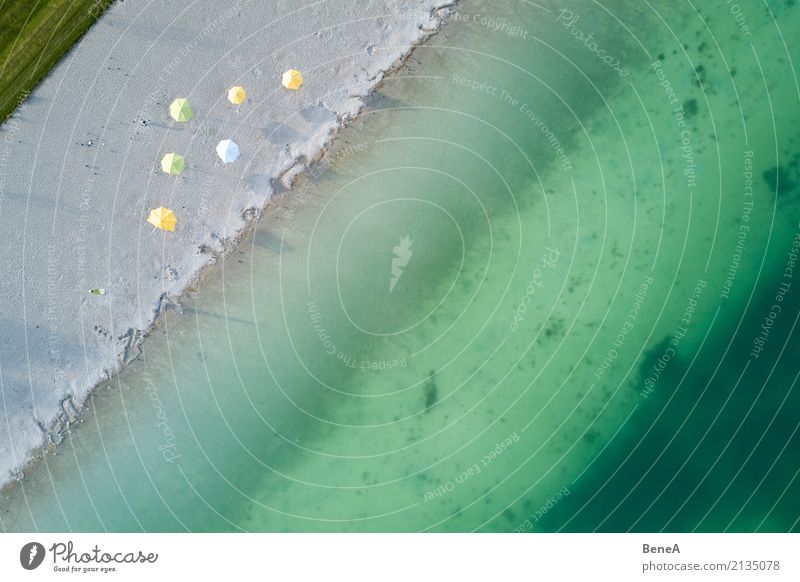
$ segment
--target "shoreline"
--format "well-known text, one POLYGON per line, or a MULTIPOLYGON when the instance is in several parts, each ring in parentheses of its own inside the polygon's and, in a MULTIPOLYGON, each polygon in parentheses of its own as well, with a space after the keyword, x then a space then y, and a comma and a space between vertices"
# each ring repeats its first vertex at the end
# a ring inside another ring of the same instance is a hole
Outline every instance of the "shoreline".
MULTIPOLYGON (((326 115, 309 115, 303 128, 308 131, 292 130, 301 136, 280 148, 281 155, 288 149, 289 157, 280 155, 270 172, 251 175, 258 178, 256 185, 251 185, 243 173, 235 182, 236 195, 228 207, 229 213, 222 224, 191 220, 182 223, 182 216, 190 213, 178 209, 179 229, 188 222, 183 235, 163 239, 161 263, 147 263, 140 249, 153 239, 162 237, 161 233, 150 233, 136 208, 123 219, 132 219, 126 230, 139 232, 129 243, 136 242, 135 254, 130 252, 132 244, 124 245, 127 255, 118 260, 110 251, 106 257, 109 281, 114 270, 119 282, 135 268, 137 277, 135 288, 122 297, 128 309, 120 309, 108 301, 106 317, 109 322, 108 328, 102 322, 90 325, 99 318, 86 297, 81 298, 80 305, 75 310, 76 290, 96 286, 95 281, 101 279, 102 271, 92 278, 85 272, 92 268, 90 253, 84 248, 66 250, 78 250, 72 258, 78 262, 72 288, 66 283, 64 269, 69 268, 69 260, 65 260, 63 240, 59 243, 43 238, 32 245, 28 217, 31 203, 29 190, 22 239, 23 257, 21 288, 22 314, 14 321, 10 313, 16 305, 0 314, 7 320, 5 327, 9 330, 8 320, 15 324, 16 334, 5 331, 4 343, 15 340, 25 346, 25 357, 14 360, 8 353, 0 352, 3 407, 6 426, 0 433, 0 493, 24 478, 24 474, 39 462, 48 451, 60 445, 72 426, 81 420, 81 412, 97 387, 112 379, 141 354, 142 345, 169 307, 176 305, 185 294, 196 291, 219 259, 233 251, 242 239, 250 233, 270 206, 292 196, 292 188, 298 178, 323 160, 339 131, 360 114, 368 98, 383 81, 384 77, 399 69, 417 47, 439 31, 446 16, 457 4, 453 1, 420 0, 414 3, 414 9, 402 14, 397 8, 398 1, 388 0, 384 6, 372 8, 376 15, 371 17, 358 13, 365 18, 344 22, 356 26, 371 18, 384 23, 378 39, 364 32, 361 37, 367 47, 360 61, 352 60, 340 77, 353 70, 359 71, 352 84, 343 86, 350 89, 337 102, 333 96, 337 85, 316 88, 323 91, 314 108, 318 109, 323 103, 326 115), (46 308, 38 314, 48 316, 46 325, 34 325, 35 330, 45 327, 41 342, 29 342, 29 335, 35 335, 27 314, 25 292, 29 293, 24 276, 31 277, 40 279, 46 295, 46 308), (61 345, 71 335, 82 348, 83 362, 77 361, 77 368, 85 367, 85 374, 75 374, 69 367, 75 368, 75 362, 61 345), (34 254, 47 257, 46 264, 33 263, 41 269, 28 268, 24 258, 26 245, 44 247, 44 251, 34 254), (17 382, 7 379, 9 363, 14 361, 28 368, 27 381, 17 382), (139 280, 142 271, 157 272, 145 290, 139 280), (250 191, 240 193, 242 181, 251 186, 250 191), (58 309, 59 298, 72 304, 58 309), (99 339, 99 346, 90 346, 92 339, 99 339), (27 382, 30 394, 20 390, 27 382), (379 62, 375 55, 383 56, 383 62, 379 62), (63 333, 71 325, 71 333, 63 333), (163 275, 159 282, 158 271, 163 275), (373 65, 371 70, 363 65, 373 65)), ((36 135, 36 124, 28 121, 29 110, 40 108, 40 101, 47 101, 55 88, 57 94, 76 60, 86 68, 92 68, 92 51, 105 64, 111 57, 102 53, 103 43, 100 36, 119 33, 112 30, 128 17, 127 30, 137 23, 139 15, 131 16, 128 6, 116 4, 100 19, 79 44, 75 46, 31 94, 29 103, 23 103, 0 129, 6 144, 16 140, 21 144, 25 143, 23 137, 36 135)), ((208 136, 215 120, 209 113, 199 125, 188 124, 191 146, 199 141, 204 149, 211 149, 210 164, 187 157, 190 163, 180 182, 192 182, 195 178, 226 173, 213 158, 213 145, 208 144, 217 136, 208 136)), ((265 141, 290 126, 290 121, 298 112, 290 108, 298 106, 274 87, 276 80, 268 74, 260 85, 249 82, 247 86, 253 99, 262 91, 266 96, 258 106, 273 105, 272 101, 289 100, 289 117, 274 116, 279 120, 270 131, 263 130, 261 139, 265 141)), ((130 143, 119 174, 110 174, 117 186, 112 200, 104 200, 115 208, 120 204, 118 196, 124 173, 127 187, 148 175, 148 182, 155 182, 162 178, 157 170, 139 175, 126 167, 131 149, 130 143)), ((88 228, 81 220, 89 210, 88 200, 96 194, 98 185, 106 176, 96 170, 85 181, 77 197, 78 209, 87 211, 78 217, 78 238, 88 228)), ((169 142, 170 133, 186 133, 186 128, 147 120, 140 114, 143 134, 152 126, 161 130, 162 149, 152 148, 152 159, 142 159, 144 167, 156 165, 165 142, 169 142)), ((121 137, 107 131, 112 115, 130 117, 132 110, 111 111, 102 134, 88 141, 89 147, 96 143, 114 153, 113 146, 120 145, 121 137), (115 137, 118 144, 111 143, 115 137)), ((242 160, 232 166, 249 169, 261 162, 275 162, 275 158, 260 159, 259 152, 269 148, 256 142, 256 148, 247 147, 253 140, 236 140, 244 144, 242 160)), ((329 25, 324 10, 318 13, 317 21, 304 21, 304 27, 317 31, 310 34, 316 36, 340 25, 329 25)), ((70 195, 60 192, 62 183, 54 201, 51 237, 58 225, 59 202, 64 205, 70 195)), ((7 197, 5 190, 21 183, 3 173, 0 185, 0 201, 7 197)), ((208 202, 203 196, 200 204, 210 213, 215 210, 224 210, 226 200, 208 202)), ((200 117, 206 105, 201 98, 194 98, 195 116, 200 117)), ((346 6, 336 6, 337 14, 359 9, 355 1, 346 6)), ((251 8, 246 1, 233 5, 238 12, 233 18, 241 19, 241 11, 251 8)), ((332 61, 353 59, 353 52, 336 55, 332 61)), ((157 97, 160 91, 166 97, 168 88, 156 87, 148 94, 157 97)), ((77 164, 68 164, 65 157, 62 172, 78 168, 77 164)), ((45 145, 58 154, 59 144, 55 141, 45 145)), ((207 40, 206 25, 195 39, 207 40)), ((31 176, 27 176, 31 190, 37 187, 37 181, 31 176)), ((220 80, 231 85, 239 76, 230 76, 220 80)), ((0 213, 0 220, 19 219, 6 213, 0 213)), ((305 66, 306 71, 315 71, 319 66, 330 65, 330 61, 316 67, 305 66)), ((314 73, 306 78, 306 84, 313 87, 314 73)), ((39 138, 41 143, 47 128, 43 125, 39 138)), ((131 142, 139 138, 139 131, 134 131, 131 142)), ((72 139, 78 124, 77 119, 72 127, 72 139)), ((139 113, 149 113, 146 103, 139 113)), ((95 163, 84 165, 88 169, 98 167, 95 163)), ((144 139, 149 147, 155 139, 144 139)), ((325 50, 324 56, 330 59, 330 50, 325 50)), ((95 82, 102 73, 99 66, 95 82)), ((337 65, 333 81, 340 71, 337 65)), ((48 107, 45 125, 51 113, 48 107)), ((214 27, 224 27, 230 20, 214 27)), ((119 156, 114 154, 114 160, 119 164, 119 156)), ((195 20, 203 22, 201 13, 195 20)), ((167 104, 158 102, 165 111, 167 104)), ((230 108, 218 105, 229 113, 230 108)), ((87 95, 75 95, 85 99, 87 95)), ((304 98, 300 103, 308 104, 304 98)), ((240 109, 233 112, 238 116, 240 109)), ((174 186, 172 196, 176 197, 174 186)), ((167 233, 168 237, 177 233, 167 233)))

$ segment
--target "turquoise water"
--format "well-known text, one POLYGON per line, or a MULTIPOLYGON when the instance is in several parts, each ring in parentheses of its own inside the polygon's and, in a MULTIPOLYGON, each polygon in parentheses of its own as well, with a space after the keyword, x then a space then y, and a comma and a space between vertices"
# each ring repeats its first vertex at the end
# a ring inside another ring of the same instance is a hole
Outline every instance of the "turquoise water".
POLYGON ((654 531, 797 531, 800 512, 796 323, 800 298, 791 267, 798 222, 797 39, 800 10, 790 1, 736 9, 725 2, 702 8, 671 2, 572 3, 466 2, 440 33, 391 78, 313 171, 265 213, 254 233, 212 270, 206 282, 152 332, 141 358, 96 393, 81 424, 0 501, 0 525, 4 530, 215 531, 654 531))

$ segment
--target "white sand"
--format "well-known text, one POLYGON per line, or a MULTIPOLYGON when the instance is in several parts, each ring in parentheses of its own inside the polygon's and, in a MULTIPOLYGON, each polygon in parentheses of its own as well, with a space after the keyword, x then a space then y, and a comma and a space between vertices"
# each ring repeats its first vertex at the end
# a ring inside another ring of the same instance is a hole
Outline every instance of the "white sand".
POLYGON ((158 316, 237 235, 275 193, 280 193, 296 174, 319 155, 333 133, 359 110, 363 99, 389 69, 437 27, 440 8, 454 3, 446 0, 276 0, 123 2, 119 0, 37 89, 0 131, 0 263, 3 272, 0 311, 0 374, 3 422, 0 426, 0 487, 16 476, 41 447, 58 443, 92 388, 137 356, 141 341, 158 316), (173 234, 155 230, 144 221, 150 209, 164 205, 175 210, 179 225, 173 234), (168 116, 168 105, 174 97, 188 97, 195 114, 190 123, 178 124, 168 116), (186 172, 177 178, 162 174, 159 162, 163 154, 174 151, 186 156, 186 172), (242 149, 238 161, 224 166, 214 152, 218 141, 231 137, 242 149), (297 92, 286 91, 279 83, 283 70, 300 68, 307 83, 297 92), (248 100, 237 108, 226 100, 227 89, 237 83, 248 89, 248 100), (101 297, 88 293, 95 286, 106 290, 101 297))

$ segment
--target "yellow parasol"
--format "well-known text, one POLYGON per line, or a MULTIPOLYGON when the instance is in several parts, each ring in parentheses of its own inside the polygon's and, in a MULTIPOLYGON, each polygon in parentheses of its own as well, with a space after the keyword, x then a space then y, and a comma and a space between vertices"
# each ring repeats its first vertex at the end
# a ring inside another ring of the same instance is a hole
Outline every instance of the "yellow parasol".
POLYGON ((288 89, 297 90, 303 83, 303 77, 300 71, 294 69, 290 69, 285 72, 282 77, 282 85, 288 89))
POLYGON ((234 86, 229 89, 227 95, 228 99, 232 104, 236 105, 240 105, 245 101, 246 97, 246 92, 244 88, 240 86, 234 86))
POLYGON ((168 231, 174 231, 177 221, 173 211, 164 207, 160 207, 155 209, 151 210, 147 222, 158 228, 168 231))

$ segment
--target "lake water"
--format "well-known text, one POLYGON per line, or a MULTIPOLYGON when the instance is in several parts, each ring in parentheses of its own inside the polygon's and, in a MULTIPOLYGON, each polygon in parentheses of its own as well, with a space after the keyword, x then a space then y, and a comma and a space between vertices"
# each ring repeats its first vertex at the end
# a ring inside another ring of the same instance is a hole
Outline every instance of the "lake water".
POLYGON ((216 265, 200 289, 167 315, 146 342, 143 357, 95 393, 79 426, 0 500, 0 528, 7 531, 473 531, 798 531, 800 512, 800 350, 795 329, 800 311, 800 281, 794 272, 800 226, 800 159, 797 73, 800 8, 786 1, 752 4, 651 2, 573 3, 465 0, 440 32, 387 81, 323 160, 262 216, 255 233, 216 265))

